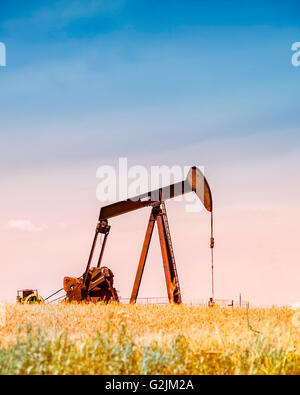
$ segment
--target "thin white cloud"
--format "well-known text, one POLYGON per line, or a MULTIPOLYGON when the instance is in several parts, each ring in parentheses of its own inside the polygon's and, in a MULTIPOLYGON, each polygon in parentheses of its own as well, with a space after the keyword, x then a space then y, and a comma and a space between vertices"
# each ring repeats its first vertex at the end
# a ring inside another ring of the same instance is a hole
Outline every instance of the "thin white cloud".
POLYGON ((8 222, 8 228, 13 230, 17 230, 27 232, 32 232, 30 233, 36 232, 40 232, 46 229, 46 226, 44 225, 39 225, 41 226, 34 225, 31 221, 22 219, 13 219, 8 222))

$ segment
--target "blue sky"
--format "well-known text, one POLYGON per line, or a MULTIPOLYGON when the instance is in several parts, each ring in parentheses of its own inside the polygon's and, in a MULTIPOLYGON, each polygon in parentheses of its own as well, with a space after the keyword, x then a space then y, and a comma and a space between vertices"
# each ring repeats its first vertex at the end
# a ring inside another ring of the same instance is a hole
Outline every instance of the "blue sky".
MULTIPOLYGON (((291 66, 291 45, 300 38, 299 17, 300 4, 296 1, 239 2, 235 1, 181 1, 113 0, 65 1, 18 1, 1 3, 0 26, 0 40, 7 45, 7 68, 0 70, 0 129, 6 153, 18 152, 18 143, 30 151, 27 157, 22 148, 18 156, 20 164, 27 165, 51 161, 58 146, 62 146, 61 161, 85 160, 97 156, 104 142, 107 154, 112 156, 129 155, 149 149, 153 138, 159 138, 162 149, 199 143, 205 139, 265 132, 271 135, 283 128, 295 129, 300 123, 298 85, 300 70, 291 66), (43 150, 43 159, 38 153, 43 150)), ((293 140, 299 138, 291 131, 293 140)))

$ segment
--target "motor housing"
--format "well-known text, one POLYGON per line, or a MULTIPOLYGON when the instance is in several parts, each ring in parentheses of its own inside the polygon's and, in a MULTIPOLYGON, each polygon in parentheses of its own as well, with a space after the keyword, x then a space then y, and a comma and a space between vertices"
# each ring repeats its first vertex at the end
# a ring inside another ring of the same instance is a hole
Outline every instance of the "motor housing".
POLYGON ((93 267, 88 270, 87 276, 82 276, 83 278, 64 277, 64 289, 66 292, 66 302, 82 302, 84 301, 89 302, 103 302, 107 303, 112 301, 115 302, 119 302, 119 298, 116 290, 113 286, 113 280, 114 276, 112 271, 106 267, 97 268, 93 267), (85 283, 83 279, 86 278, 85 283))

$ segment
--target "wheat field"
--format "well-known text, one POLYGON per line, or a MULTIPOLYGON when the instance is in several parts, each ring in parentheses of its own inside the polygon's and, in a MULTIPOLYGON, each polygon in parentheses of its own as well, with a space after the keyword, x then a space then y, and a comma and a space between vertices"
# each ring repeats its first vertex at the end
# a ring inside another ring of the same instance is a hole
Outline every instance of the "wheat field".
POLYGON ((173 305, 160 306, 154 305, 79 304, 41 305, 17 305, 6 305, 5 324, 0 329, 1 342, 0 351, 0 373, 5 374, 300 374, 300 312, 287 308, 251 309, 236 308, 232 309, 215 307, 209 308, 195 306, 173 305))

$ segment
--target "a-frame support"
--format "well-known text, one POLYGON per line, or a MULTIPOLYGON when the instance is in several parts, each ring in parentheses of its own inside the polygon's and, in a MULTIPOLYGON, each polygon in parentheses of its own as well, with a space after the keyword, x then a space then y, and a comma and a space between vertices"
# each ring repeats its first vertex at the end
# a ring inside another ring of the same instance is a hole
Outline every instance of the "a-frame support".
POLYGON ((159 203, 153 207, 150 216, 144 242, 140 258, 135 280, 130 300, 130 303, 135 304, 138 295, 141 282, 152 236, 155 223, 156 221, 157 223, 160 243, 163 261, 166 282, 168 297, 170 303, 181 303, 181 296, 175 260, 173 251, 167 217, 164 202, 159 203), (160 208, 162 204, 163 208, 160 208))

